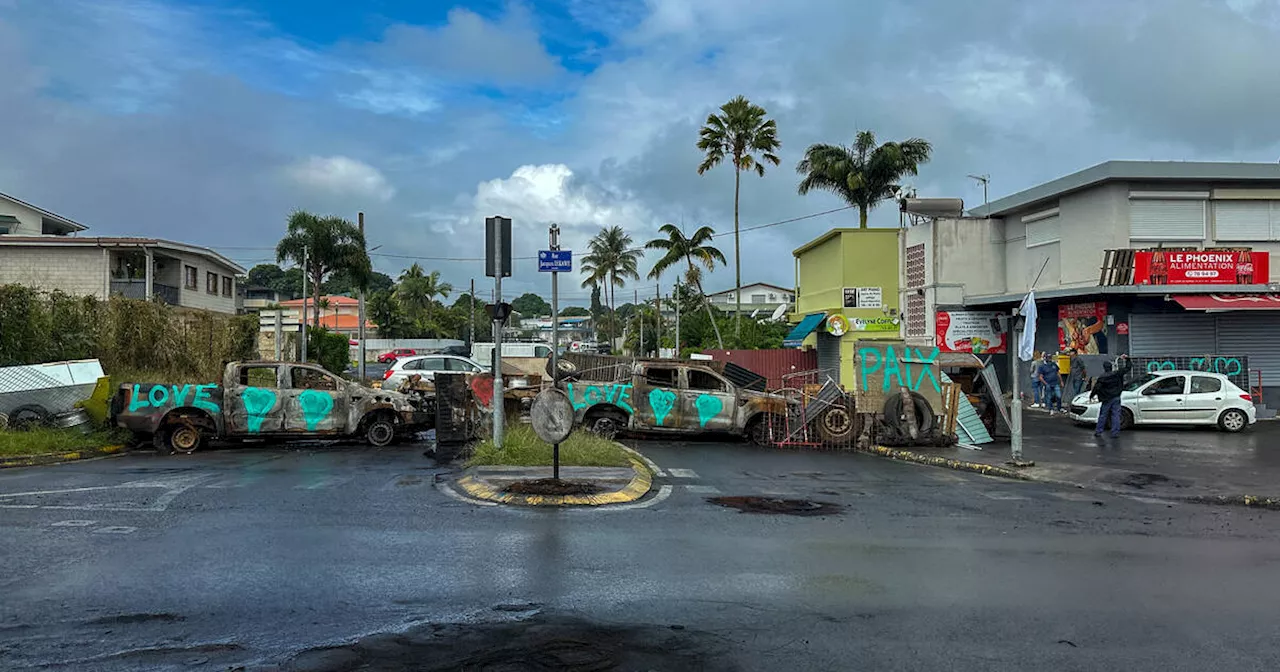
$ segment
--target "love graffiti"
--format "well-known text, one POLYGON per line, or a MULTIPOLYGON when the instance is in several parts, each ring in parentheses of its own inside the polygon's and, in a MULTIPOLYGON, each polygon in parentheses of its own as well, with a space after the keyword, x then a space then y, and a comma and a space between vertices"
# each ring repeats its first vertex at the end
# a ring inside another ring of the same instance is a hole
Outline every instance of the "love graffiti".
POLYGON ((143 394, 141 384, 133 384, 127 411, 131 413, 150 407, 161 409, 171 406, 176 407, 187 406, 187 398, 191 398, 191 406, 214 413, 220 412, 220 406, 212 399, 211 392, 217 388, 216 384, 186 385, 153 385, 143 394))
POLYGON ((634 410, 630 402, 633 385, 629 383, 591 384, 576 386, 572 383, 566 383, 566 391, 575 411, 602 403, 614 404, 629 414, 633 414, 634 410))

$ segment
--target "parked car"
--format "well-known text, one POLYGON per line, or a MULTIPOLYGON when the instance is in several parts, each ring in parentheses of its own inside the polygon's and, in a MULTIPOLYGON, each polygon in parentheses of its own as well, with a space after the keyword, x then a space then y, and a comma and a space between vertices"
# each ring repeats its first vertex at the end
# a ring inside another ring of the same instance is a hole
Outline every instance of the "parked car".
POLYGON ((475 373, 486 371, 488 369, 470 358, 453 355, 436 354, 407 357, 396 360, 384 374, 383 389, 398 389, 405 380, 415 374, 421 375, 423 380, 432 380, 436 371, 475 373))
MULTIPOLYGON (((1165 370, 1141 375, 1126 385, 1121 395, 1122 411, 1121 426, 1127 428, 1136 425, 1215 425, 1226 432, 1240 432, 1256 422, 1256 409, 1250 394, 1232 383, 1226 375, 1198 371, 1176 370, 1165 370)), ((1075 397, 1071 402, 1069 410, 1073 419, 1081 423, 1096 423, 1101 403, 1090 399, 1090 393, 1086 392, 1075 397)))
POLYGON ((381 354, 377 358, 377 362, 382 363, 391 363, 396 361, 401 358, 409 356, 414 356, 418 354, 416 350, 411 348, 397 348, 381 354))
POLYGON ((405 435, 434 427, 434 400, 383 390, 376 390, 345 380, 311 364, 264 361, 227 364, 221 383, 197 384, 121 383, 111 403, 112 423, 143 437, 152 437, 158 451, 188 453, 195 451, 208 439, 312 439, 330 437, 361 437, 374 446, 384 446, 405 435))

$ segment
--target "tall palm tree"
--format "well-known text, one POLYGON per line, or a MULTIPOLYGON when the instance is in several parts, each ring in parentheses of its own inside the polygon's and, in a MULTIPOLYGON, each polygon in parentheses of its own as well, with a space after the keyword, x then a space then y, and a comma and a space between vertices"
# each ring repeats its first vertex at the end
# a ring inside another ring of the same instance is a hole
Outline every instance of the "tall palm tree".
POLYGON ((697 147, 704 152, 704 159, 697 169, 699 175, 722 163, 726 157, 731 159, 735 172, 734 217, 735 293, 735 334, 739 333, 741 313, 741 281, 739 225, 740 176, 743 171, 754 170, 762 178, 765 173, 764 163, 780 164, 776 151, 780 148, 775 120, 766 119, 766 111, 742 96, 737 96, 722 106, 719 114, 710 114, 701 130, 697 147))
POLYGON ((829 191, 839 196, 849 205, 859 207, 860 228, 867 228, 869 211, 880 202, 893 196, 899 188, 902 176, 918 174, 918 166, 929 161, 932 149, 928 140, 913 138, 900 142, 887 142, 877 146, 873 131, 859 131, 852 146, 818 144, 810 145, 796 169, 803 177, 798 186, 798 193, 803 195, 814 189, 829 191))
MULTIPOLYGON (((357 289, 366 289, 372 273, 371 263, 367 253, 365 238, 356 225, 345 219, 333 216, 320 217, 311 213, 299 210, 292 213, 288 219, 286 236, 280 240, 276 249, 278 263, 290 260, 304 270, 317 294, 329 274, 341 270, 350 275, 357 289)), ((317 309, 314 324, 318 326, 320 317, 317 309)))
POLYGON ((437 332, 441 331, 438 324, 435 323, 435 313, 434 309, 437 302, 437 297, 442 300, 448 298, 449 294, 453 291, 452 285, 442 281, 440 272, 437 270, 432 272, 422 279, 423 291, 428 298, 428 311, 427 315, 428 319, 435 327, 437 332))
POLYGON ((426 272, 417 262, 401 273, 398 286, 395 292, 395 297, 414 318, 425 331, 440 332, 439 326, 435 321, 435 306, 438 298, 446 298, 453 290, 452 285, 441 280, 441 275, 439 271, 426 272))
POLYGON ((686 266, 683 275, 687 284, 697 290, 715 332, 719 349, 724 350, 723 341, 716 321, 701 285, 702 268, 712 271, 717 263, 723 265, 727 264, 725 257, 719 249, 708 244, 714 237, 714 230, 708 226, 702 226, 695 231, 692 236, 686 237, 681 229, 674 224, 668 223, 658 229, 667 238, 656 238, 644 245, 648 249, 661 251, 663 255, 655 263, 648 275, 649 279, 657 279, 662 273, 683 262, 686 266))
POLYGON ((616 326, 616 289, 625 287, 627 279, 639 279, 638 261, 642 254, 641 249, 633 249, 633 239, 618 225, 605 227, 588 242, 588 254, 582 258, 581 271, 587 275, 581 286, 602 286, 610 309, 611 320, 616 326))

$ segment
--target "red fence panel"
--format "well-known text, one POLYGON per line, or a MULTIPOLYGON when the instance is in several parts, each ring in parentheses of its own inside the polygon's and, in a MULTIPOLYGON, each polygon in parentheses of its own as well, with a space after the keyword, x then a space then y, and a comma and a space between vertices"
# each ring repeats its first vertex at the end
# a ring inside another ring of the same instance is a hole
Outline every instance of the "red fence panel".
POLYGON ((767 350, 704 350, 703 354, 709 355, 716 361, 730 362, 768 378, 767 389, 772 390, 784 387, 783 375, 817 369, 818 367, 816 350, 784 349, 769 349, 767 350))

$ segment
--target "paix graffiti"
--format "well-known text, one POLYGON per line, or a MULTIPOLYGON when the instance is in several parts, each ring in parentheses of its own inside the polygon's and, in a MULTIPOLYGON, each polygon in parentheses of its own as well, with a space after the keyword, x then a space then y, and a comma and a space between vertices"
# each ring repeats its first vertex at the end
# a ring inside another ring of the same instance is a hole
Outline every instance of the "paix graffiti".
POLYGON ((901 352, 894 346, 872 346, 864 345, 858 348, 859 378, 862 389, 880 388, 881 392, 887 394, 890 390, 905 386, 912 391, 919 391, 924 383, 928 380, 930 390, 941 393, 941 385, 934 371, 934 363, 940 353, 939 348, 935 347, 929 355, 924 355, 922 349, 902 346, 901 352), (871 375, 880 373, 880 381, 871 380, 871 375))

